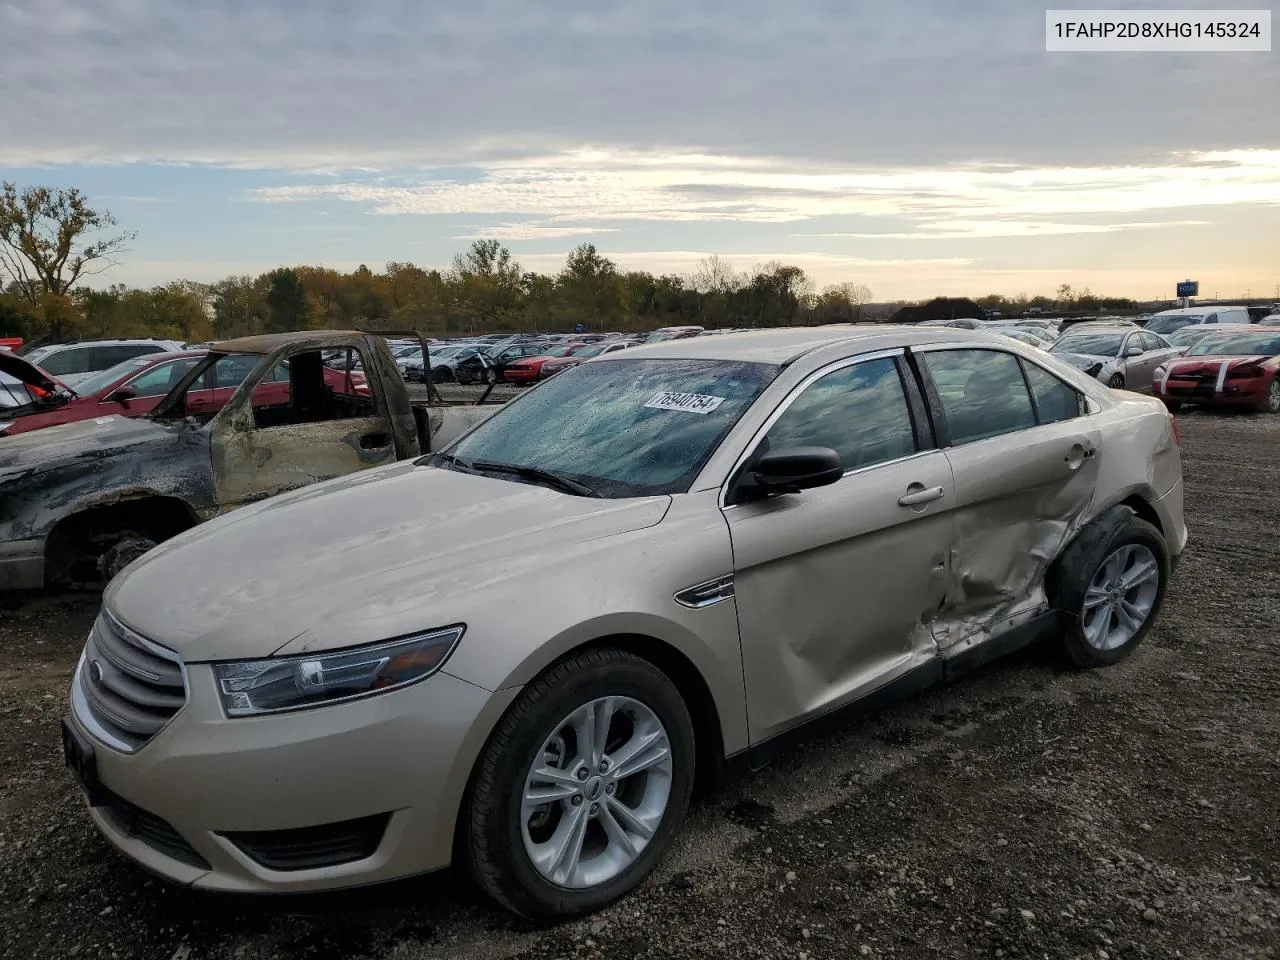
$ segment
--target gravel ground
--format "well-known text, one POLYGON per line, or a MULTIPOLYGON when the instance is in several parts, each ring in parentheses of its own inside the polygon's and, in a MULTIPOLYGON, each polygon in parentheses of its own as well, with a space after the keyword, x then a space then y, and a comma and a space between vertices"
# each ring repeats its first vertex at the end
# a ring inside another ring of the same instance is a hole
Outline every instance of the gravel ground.
POLYGON ((1277 442, 1280 417, 1190 415, 1181 418, 1192 542, 1159 624, 1139 652, 1117 669, 1088 673, 1066 672, 1049 650, 1032 650, 821 741, 762 774, 724 789, 698 806, 667 863, 635 896, 589 920, 539 932, 507 917, 465 885, 437 877, 337 895, 255 899, 191 893, 152 878, 113 853, 91 828, 60 757, 57 727, 68 679, 96 606, 92 595, 51 595, 0 613, 0 718, 0 956, 19 958, 99 957, 146 960, 242 960, 603 957, 1006 957, 1011 958, 1280 957, 1280 578, 1277 442))

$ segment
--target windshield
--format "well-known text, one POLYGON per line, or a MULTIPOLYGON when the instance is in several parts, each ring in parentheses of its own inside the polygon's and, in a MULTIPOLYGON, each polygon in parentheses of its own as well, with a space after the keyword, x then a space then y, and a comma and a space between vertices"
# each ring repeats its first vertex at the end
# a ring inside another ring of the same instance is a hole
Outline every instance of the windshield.
POLYGON ((1186 356, 1225 355, 1260 355, 1273 356, 1280 355, 1280 331, 1259 332, 1243 334, 1208 336, 1200 340, 1187 352, 1186 356))
POLYGON ((1192 325, 1184 328, 1166 336, 1167 340, 1173 345, 1179 347, 1189 347, 1211 333, 1216 332, 1213 325, 1192 325))
POLYGON ((1170 333, 1189 325, 1201 323, 1204 315, 1172 315, 1168 316, 1159 316, 1154 318, 1146 324, 1145 329, 1155 333, 1170 333))
POLYGON ((151 365, 156 357, 146 355, 121 362, 110 368, 87 378, 76 385, 76 392, 81 396, 90 396, 97 393, 130 374, 151 365))
POLYGON ((1049 351, 1058 354, 1067 354, 1071 353, 1110 357, 1119 355, 1123 334, 1069 334, 1055 341, 1049 351))
POLYGON ((683 492, 730 429, 779 371, 775 365, 711 360, 621 359, 577 366, 549 380, 489 418, 446 451, 465 463, 483 461, 538 469, 576 480, 608 498, 683 492))

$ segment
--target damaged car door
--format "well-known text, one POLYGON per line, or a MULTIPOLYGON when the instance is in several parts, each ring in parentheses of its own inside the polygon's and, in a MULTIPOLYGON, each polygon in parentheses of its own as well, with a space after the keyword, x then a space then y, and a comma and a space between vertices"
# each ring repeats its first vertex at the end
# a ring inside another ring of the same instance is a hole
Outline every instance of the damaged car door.
POLYGON ((797 494, 736 503, 731 479, 724 513, 730 529, 751 741, 756 743, 862 696, 902 676, 936 655, 928 623, 945 598, 947 557, 954 541, 952 472, 946 456, 934 447, 916 383, 901 349, 843 360, 816 372, 799 385, 765 424, 763 437, 750 448, 734 477, 741 477, 764 452, 801 447, 825 447, 838 452, 845 474, 838 482, 797 494))
MULTIPOLYGON (((392 426, 380 388, 351 373, 344 376, 327 371, 320 348, 295 347, 278 350, 244 379, 229 402, 211 424, 212 460, 218 504, 225 510, 290 489, 395 461, 396 455, 392 426), (279 379, 281 369, 287 369, 287 380, 279 379)), ((345 347, 364 359, 362 345, 355 343, 345 347)), ((233 372, 214 370, 219 383, 233 372)), ((238 362, 238 358, 226 356, 218 364, 238 362)))
POLYGON ((934 410, 939 434, 955 476, 955 513, 957 536, 951 562, 951 583, 945 613, 935 623, 935 637, 945 651, 976 644, 1018 625, 1047 604, 1042 582, 1048 565, 1079 524, 1094 494, 1101 434, 1082 395, 1044 367, 1002 349, 942 346, 914 348, 934 410))

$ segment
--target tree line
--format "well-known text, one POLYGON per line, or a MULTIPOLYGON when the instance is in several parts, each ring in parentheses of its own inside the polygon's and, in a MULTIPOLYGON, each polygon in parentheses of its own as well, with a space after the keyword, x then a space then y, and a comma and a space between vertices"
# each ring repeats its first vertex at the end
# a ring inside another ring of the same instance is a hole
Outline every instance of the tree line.
MULTIPOLYGON (((804 325, 862 321, 873 294, 865 284, 849 282, 818 289, 801 267, 772 261, 742 272, 718 256, 707 257, 688 276, 623 270, 589 242, 572 249, 558 273, 527 272, 497 239, 476 240, 444 270, 391 261, 379 272, 362 265, 349 273, 321 266, 284 266, 256 275, 231 276, 211 284, 180 280, 142 290, 117 284, 93 290, 84 282, 114 265, 136 234, 119 231, 111 213, 94 208, 79 190, 0 184, 0 334, 40 342, 103 337, 161 337, 189 342, 313 328, 412 329, 439 336, 520 331, 622 331, 691 324, 712 328, 804 325)), ((1055 303, 1047 298, 1008 299, 993 295, 978 303, 1008 313, 1055 303)), ((1078 309, 1130 301, 1107 301, 1063 287, 1058 294, 1078 309)))

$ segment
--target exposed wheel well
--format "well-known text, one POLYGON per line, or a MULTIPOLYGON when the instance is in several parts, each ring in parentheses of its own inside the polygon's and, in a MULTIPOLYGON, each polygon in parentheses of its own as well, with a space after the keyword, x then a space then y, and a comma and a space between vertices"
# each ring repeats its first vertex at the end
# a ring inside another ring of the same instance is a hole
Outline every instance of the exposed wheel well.
POLYGON ((691 660, 677 649, 663 641, 645 635, 614 635, 600 638, 567 652, 565 658, 587 649, 606 647, 623 650, 650 662, 662 670, 677 688, 689 711, 695 734, 696 756, 695 793, 704 794, 715 787, 722 779, 725 767, 723 733, 713 697, 703 677, 691 660))
POLYGON ((139 497, 86 508, 63 518, 52 529, 46 541, 46 582, 74 579, 93 581, 97 579, 96 568, 98 559, 123 533, 136 534, 161 542, 195 525, 196 519, 188 505, 177 498, 156 495, 139 497))
POLYGON ((1122 501, 1121 505, 1129 507, 1139 518, 1149 523, 1160 531, 1163 536, 1167 534, 1163 528, 1158 514, 1146 499, 1135 494, 1122 501))

